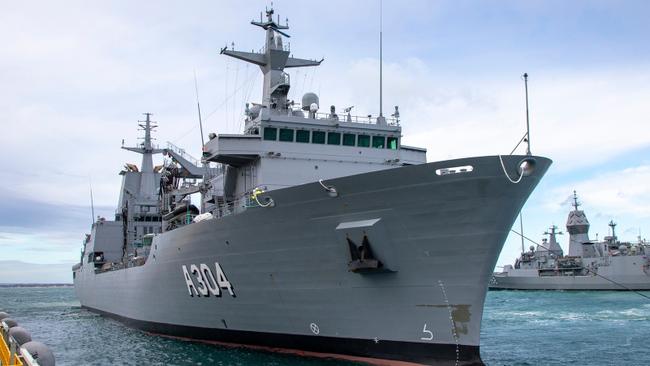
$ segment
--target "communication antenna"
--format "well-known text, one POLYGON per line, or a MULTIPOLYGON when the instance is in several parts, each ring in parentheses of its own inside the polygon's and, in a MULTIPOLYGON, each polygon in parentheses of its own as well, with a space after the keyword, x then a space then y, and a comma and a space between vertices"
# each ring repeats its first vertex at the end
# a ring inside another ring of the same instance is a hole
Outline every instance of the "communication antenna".
POLYGON ((529 113, 528 92, 528 86, 527 88, 528 74, 524 72, 523 76, 525 85, 525 92, 526 110, 526 114, 527 130, 526 134, 527 146, 526 154, 531 156, 530 142, 530 138, 529 117, 529 113))
POLYGON ((383 117, 383 72, 382 68, 383 60, 383 38, 382 34, 383 26, 383 2, 384 1, 380 0, 380 33, 380 53, 379 57, 380 65, 380 76, 379 74, 380 80, 380 106, 379 117, 383 117))
MULTIPOLYGON (((209 177, 209 164, 203 159, 205 151, 204 133, 203 132, 202 119, 200 106, 198 88, 198 84, 196 70, 195 68, 194 70, 195 92, 196 96, 198 116, 200 130, 201 140, 201 159, 202 165, 204 169, 204 174, 202 182, 202 186, 205 187, 205 182, 209 177)), ((201 212, 205 212, 205 204, 202 192, 201 197, 201 212)), ((188 209, 189 211, 189 204, 188 209)), ((189 221, 189 215, 188 218, 189 221)))
POLYGON ((196 71, 195 69, 194 71, 195 91, 197 104, 198 116, 200 131, 201 137, 202 149, 202 151, 205 145, 202 123, 201 111, 200 107, 198 89, 198 85, 196 71))
POLYGON ((92 182, 90 178, 89 178, 90 196, 91 209, 92 221, 93 225, 95 224, 95 220, 94 205, 93 195, 92 186, 92 182))

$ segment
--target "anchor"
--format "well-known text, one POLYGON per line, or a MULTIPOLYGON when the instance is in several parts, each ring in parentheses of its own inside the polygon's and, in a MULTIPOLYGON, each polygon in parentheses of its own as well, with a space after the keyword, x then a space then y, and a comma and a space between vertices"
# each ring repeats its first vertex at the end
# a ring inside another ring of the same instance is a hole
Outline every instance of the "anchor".
POLYGON ((382 262, 375 258, 372 251, 368 236, 364 234, 361 246, 359 246, 347 236, 346 237, 350 252, 351 260, 348 265, 349 271, 357 273, 364 273, 385 272, 382 262))

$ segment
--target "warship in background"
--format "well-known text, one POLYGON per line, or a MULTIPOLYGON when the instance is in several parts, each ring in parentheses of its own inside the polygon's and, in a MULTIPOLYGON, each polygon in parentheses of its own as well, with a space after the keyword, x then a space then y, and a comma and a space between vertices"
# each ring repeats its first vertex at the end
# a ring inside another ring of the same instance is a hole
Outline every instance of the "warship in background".
POLYGON ((546 234, 550 238, 536 247, 531 246, 529 251, 523 252, 514 265, 506 265, 502 272, 495 273, 490 284, 490 289, 547 290, 650 290, 650 244, 639 236, 636 243, 618 241, 616 234, 616 224, 610 220, 611 235, 605 237, 603 241, 591 241, 588 234, 590 225, 584 211, 578 209, 579 205, 577 195, 574 190, 573 203, 574 209, 569 213, 566 225, 569 236, 569 254, 565 255, 555 236, 562 233, 557 231, 557 226, 552 226, 546 234))
POLYGON ((172 145, 161 149, 152 144, 151 132, 155 126, 148 116, 140 125, 145 133, 142 145, 124 148, 142 155, 142 165, 127 164, 114 220, 97 220, 85 240, 80 263, 72 267, 76 294, 84 308, 119 320, 128 325, 152 333, 219 344, 383 364, 402 360, 403 364, 480 365, 479 338, 484 301, 493 267, 518 212, 552 162, 548 158, 529 155, 487 156, 426 163, 426 149, 403 145, 397 106, 391 118, 366 116, 352 117, 349 108, 340 116, 333 105, 327 113, 319 113, 319 97, 311 92, 304 95, 300 107, 288 99, 290 79, 284 68, 318 66, 321 62, 292 57, 282 41, 288 27, 273 19, 273 9, 252 24, 265 30, 265 47, 259 52, 245 52, 223 48, 221 53, 259 66, 264 75, 263 101, 247 106, 243 134, 212 134, 204 145, 202 161, 194 161, 172 145), (165 153, 173 158, 173 162, 154 168, 152 154, 165 153), (189 197, 200 193, 200 208, 189 197))

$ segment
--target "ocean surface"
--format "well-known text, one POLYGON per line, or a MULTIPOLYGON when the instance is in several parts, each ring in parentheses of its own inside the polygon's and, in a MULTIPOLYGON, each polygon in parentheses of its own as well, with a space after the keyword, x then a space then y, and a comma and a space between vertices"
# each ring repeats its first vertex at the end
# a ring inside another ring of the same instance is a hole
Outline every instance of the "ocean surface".
MULTIPOLYGON (((482 327, 481 353, 486 365, 650 365, 650 300, 630 292, 571 292, 493 291, 488 293, 482 327)), ((272 354, 241 349, 233 349, 176 340, 147 334, 124 326, 117 322, 81 309, 71 287, 0 287, 0 311, 5 311, 32 333, 32 338, 46 344, 54 351, 57 365, 234 365, 298 366, 355 365, 355 363, 272 354)))

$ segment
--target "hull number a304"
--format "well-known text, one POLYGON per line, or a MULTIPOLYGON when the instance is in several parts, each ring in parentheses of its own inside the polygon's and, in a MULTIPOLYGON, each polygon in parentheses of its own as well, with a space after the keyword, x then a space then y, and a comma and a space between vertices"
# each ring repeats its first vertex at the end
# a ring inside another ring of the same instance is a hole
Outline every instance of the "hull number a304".
POLYGON ((188 269, 187 265, 182 265, 182 269, 188 292, 190 296, 202 296, 207 297, 211 295, 219 297, 222 290, 227 290, 230 295, 236 297, 232 286, 218 262, 215 262, 215 272, 213 272, 207 264, 202 263, 197 266, 196 264, 191 264, 188 269))

